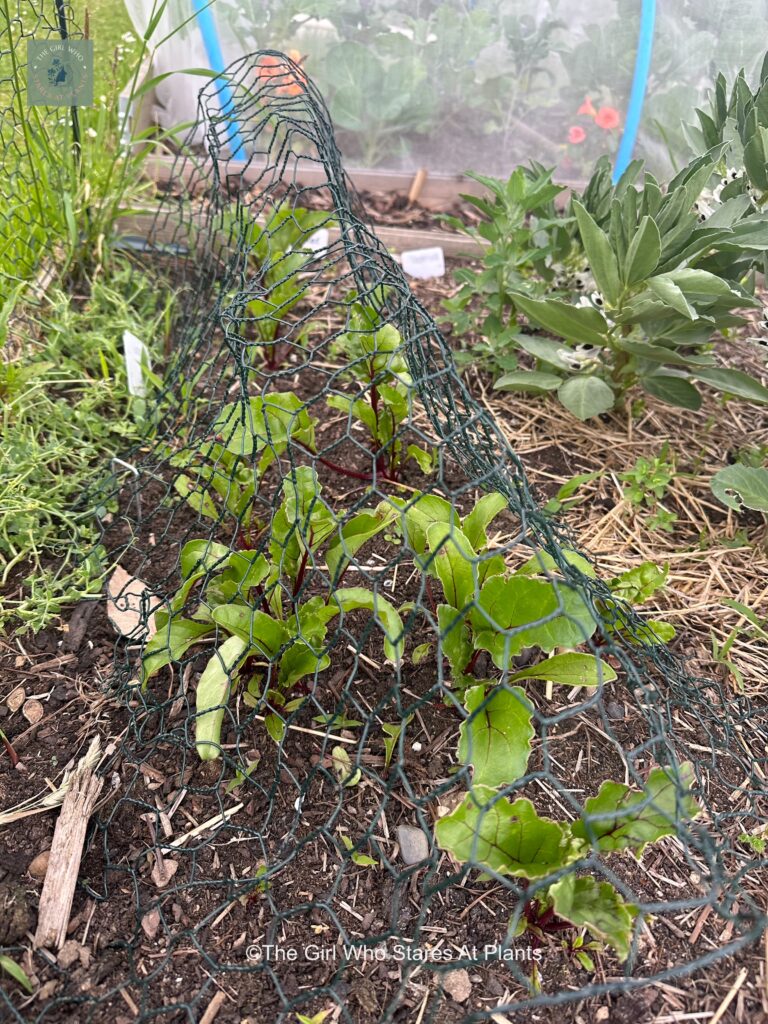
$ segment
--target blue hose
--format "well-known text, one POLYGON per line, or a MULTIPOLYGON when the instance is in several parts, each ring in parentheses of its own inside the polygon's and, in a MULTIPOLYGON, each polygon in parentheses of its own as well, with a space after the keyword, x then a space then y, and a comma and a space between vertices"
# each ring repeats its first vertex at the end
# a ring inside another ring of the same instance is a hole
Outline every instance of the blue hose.
MULTIPOLYGON (((192 0, 211 69, 218 74, 225 72, 225 65, 214 18, 210 8, 211 0, 192 0)), ((232 113, 234 109, 234 98, 230 83, 224 78, 219 88, 222 115, 229 118, 230 130, 228 139, 232 155, 235 160, 245 160, 246 156, 238 124, 232 113)))
POLYGON ((639 129, 651 62, 656 8, 656 0, 642 0, 640 25, 634 73, 624 129, 618 149, 612 179, 615 185, 631 161, 639 129))

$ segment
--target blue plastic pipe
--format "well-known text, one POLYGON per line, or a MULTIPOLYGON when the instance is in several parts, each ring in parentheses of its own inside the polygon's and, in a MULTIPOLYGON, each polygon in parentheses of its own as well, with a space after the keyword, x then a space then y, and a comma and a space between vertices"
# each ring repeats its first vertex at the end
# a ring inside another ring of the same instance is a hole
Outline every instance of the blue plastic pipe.
POLYGON ((652 54, 656 5, 656 0, 641 0, 641 11, 639 35, 633 79, 624 128, 617 153, 612 179, 615 185, 631 161, 638 134, 647 86, 652 54))
MULTIPOLYGON (((225 65, 215 21, 211 9, 211 0, 192 0, 211 69, 218 74, 225 72, 225 65)), ((237 160, 245 160, 246 156, 238 124, 233 115, 234 99, 230 83, 224 78, 219 86, 222 114, 230 119, 230 130, 228 138, 233 158, 237 160)))

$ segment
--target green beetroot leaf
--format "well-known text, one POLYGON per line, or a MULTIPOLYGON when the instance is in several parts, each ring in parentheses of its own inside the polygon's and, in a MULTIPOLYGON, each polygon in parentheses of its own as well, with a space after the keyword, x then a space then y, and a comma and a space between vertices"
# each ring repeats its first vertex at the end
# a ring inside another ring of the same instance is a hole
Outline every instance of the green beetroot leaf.
POLYGON ((652 771, 642 791, 610 780, 602 784, 597 796, 586 801, 582 818, 572 825, 573 836, 585 842, 593 842, 601 852, 613 852, 630 848, 639 856, 647 844, 677 832, 679 826, 690 821, 700 813, 700 807, 689 791, 693 780, 693 772, 690 763, 683 763, 676 775, 673 769, 658 768, 652 771))
POLYGON ((453 607, 463 609, 472 602, 475 594, 475 572, 473 565, 477 557, 471 545, 458 526, 438 523, 430 526, 427 530, 427 544, 432 554, 432 566, 440 580, 447 603, 453 607))
POLYGON ((181 618, 169 620, 152 636, 145 646, 143 655, 141 671, 141 679, 143 686, 162 668, 174 661, 179 661, 191 646, 202 638, 212 633, 214 628, 211 623, 181 618))
POLYGON ((467 689, 464 704, 469 717, 461 723, 458 756, 462 763, 473 765, 473 785, 486 786, 495 788, 510 784, 524 775, 527 768, 534 731, 532 724, 533 707, 521 687, 494 687, 487 695, 485 683, 467 689))
POLYGON ((578 877, 574 874, 569 874, 550 887, 549 892, 556 915, 578 927, 586 927, 594 937, 603 941, 615 950, 620 961, 625 961, 630 951, 634 921, 639 911, 636 905, 626 902, 609 882, 600 882, 590 876, 578 877))
POLYGON ((477 608, 470 613, 475 635, 474 647, 490 651, 497 668, 508 669, 510 659, 525 647, 539 647, 548 654, 558 647, 572 648, 579 646, 592 636, 596 628, 595 618, 578 591, 563 582, 553 583, 524 576, 514 576, 508 579, 494 575, 482 587, 477 608))
POLYGON ((395 665, 401 664, 404 646, 404 629, 402 621, 396 609, 385 597, 363 588, 341 588, 335 592, 333 599, 343 611, 347 612, 359 609, 365 609, 373 612, 375 619, 385 635, 384 642, 384 652, 387 659, 395 665))
POLYGON ((606 662, 590 654, 574 652, 555 655, 537 664, 521 670, 509 677, 510 681, 535 680, 546 680, 569 686, 597 686, 600 682, 605 683, 617 678, 615 670, 606 662))
POLYGON ((239 636, 229 636, 214 653, 207 664, 197 684, 196 697, 196 718, 195 722, 196 748, 201 760, 212 760, 220 757, 220 736, 225 707, 228 701, 233 678, 245 657, 249 644, 239 636))
POLYGON ((440 819, 435 826, 438 845, 449 852, 457 860, 497 874, 532 879, 545 877, 579 858, 580 845, 572 842, 568 825, 538 816, 530 800, 522 798, 512 802, 506 798, 498 798, 491 804, 483 805, 480 800, 494 800, 494 790, 477 786, 452 813, 440 819))

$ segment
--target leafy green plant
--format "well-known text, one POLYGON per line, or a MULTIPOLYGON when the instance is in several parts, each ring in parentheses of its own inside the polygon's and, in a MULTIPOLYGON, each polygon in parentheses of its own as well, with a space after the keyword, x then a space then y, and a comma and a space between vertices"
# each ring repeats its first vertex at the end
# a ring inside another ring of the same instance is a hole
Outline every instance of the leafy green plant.
POLYGON ((550 566, 546 559, 536 555, 514 572, 507 570, 503 556, 490 549, 486 530, 508 502, 500 493, 484 494, 470 513, 461 520, 452 505, 436 495, 422 495, 409 502, 392 499, 402 510, 401 528, 416 557, 417 566, 442 586, 443 602, 434 605, 444 655, 450 667, 453 685, 460 692, 477 682, 472 674, 482 651, 488 652, 496 668, 510 681, 543 680, 572 685, 593 685, 616 678, 615 670, 589 653, 551 653, 557 648, 575 648, 588 641, 596 630, 596 619, 577 589, 563 580, 544 578, 550 566), (541 661, 517 667, 514 659, 530 647, 551 656, 541 661))
POLYGON ((155 612, 156 632, 144 647, 141 676, 144 685, 166 665, 179 661, 194 645, 205 643, 208 660, 196 686, 196 747, 203 761, 219 757, 221 725, 230 696, 239 688, 247 704, 266 708, 266 730, 278 742, 286 726, 277 709, 289 713, 295 706, 287 697, 305 677, 315 678, 330 665, 327 640, 328 625, 337 615, 363 609, 371 612, 384 635, 384 655, 394 665, 402 659, 403 627, 399 614, 385 597, 361 587, 339 587, 354 552, 393 521, 396 511, 383 503, 378 509, 362 511, 342 522, 323 500, 315 471, 307 467, 297 467, 282 488, 283 498, 272 519, 268 540, 259 550, 234 551, 214 541, 198 540, 187 542, 180 555, 182 585, 166 607, 155 612))
POLYGON ((4 971, 25 990, 31 995, 34 991, 34 987, 31 980, 23 969, 10 957, 6 955, 0 955, 0 969, 4 971))
POLYGON ((24 346, 17 359, 0 360, 0 421, 3 438, 0 461, 0 627, 12 622, 37 632, 60 613, 64 605, 98 591, 101 568, 96 548, 98 526, 91 512, 79 507, 84 494, 93 492, 108 460, 118 450, 145 435, 152 425, 143 418, 143 400, 128 393, 122 344, 122 333, 128 329, 144 340, 155 357, 172 298, 161 299, 149 277, 115 259, 109 272, 95 281, 89 298, 82 303, 66 292, 53 288, 45 307, 24 309, 20 339, 24 346))
POLYGON ((484 358, 513 372, 517 365, 514 351, 521 337, 514 316, 517 308, 515 296, 519 291, 541 294, 554 273, 549 266, 556 260, 565 260, 572 249, 567 220, 557 215, 553 200, 564 188, 552 183, 552 170, 535 165, 529 169, 520 167, 513 172, 507 181, 475 174, 468 175, 487 188, 490 196, 461 195, 463 199, 481 212, 485 218, 478 227, 467 227, 459 218, 445 217, 446 223, 476 240, 488 243, 481 258, 481 270, 467 267, 455 271, 455 279, 461 286, 456 296, 444 302, 445 318, 459 337, 470 331, 484 339, 473 344, 471 352, 458 353, 459 364, 484 358))
POLYGON ((232 207, 225 222, 238 236, 247 253, 249 266, 253 276, 247 283, 247 294, 257 293, 256 297, 248 299, 246 306, 266 369, 272 371, 278 369, 289 347, 301 345, 311 325, 306 321, 289 322, 284 318, 299 304, 306 294, 308 282, 303 274, 312 258, 314 250, 307 244, 313 233, 322 225, 327 227, 331 221, 328 213, 321 210, 308 210, 283 202, 277 206, 262 225, 250 212, 239 204, 232 207))
POLYGON ((225 406, 214 422, 210 432, 212 439, 169 456, 170 465, 183 470, 174 480, 174 488, 198 514, 215 522, 230 518, 237 528, 239 546, 247 549, 264 526, 256 515, 257 499, 262 478, 273 462, 283 454, 290 443, 314 453, 316 420, 310 416, 301 400, 293 392, 274 392, 265 397, 253 397, 247 403, 235 402, 225 406))
POLYGON ((716 173, 716 160, 707 156, 694 162, 680 172, 663 192, 652 175, 645 173, 642 189, 633 184, 642 166, 636 161, 615 186, 611 185, 608 164, 600 162, 582 197, 571 202, 575 228, 596 285, 597 293, 574 304, 554 298, 535 298, 521 290, 513 299, 516 307, 551 337, 536 335, 523 348, 534 357, 536 367, 503 375, 494 385, 501 390, 555 391, 563 406, 583 420, 609 412, 625 392, 636 385, 660 400, 688 409, 698 409, 702 401, 697 385, 704 384, 728 395, 768 403, 768 388, 742 371, 718 366, 709 347, 713 337, 745 322, 738 311, 757 302, 741 281, 768 242, 768 218, 749 210, 749 197, 739 194, 728 199, 702 223, 694 207, 704 187, 716 173))
POLYGON ((396 481, 406 460, 414 459, 425 474, 433 472, 436 453, 414 444, 408 444, 403 451, 402 427, 410 421, 412 408, 412 380, 404 354, 400 332, 391 324, 387 323, 373 306, 356 300, 351 307, 347 331, 336 340, 334 351, 341 355, 347 368, 344 376, 351 379, 356 388, 355 395, 329 394, 326 400, 328 405, 362 424, 369 435, 377 477, 396 481))
MULTIPOLYGON (((642 790, 612 781, 603 782, 597 795, 587 800, 577 821, 560 821, 539 815, 530 798, 506 796, 506 791, 525 776, 532 748, 534 708, 521 687, 479 684, 465 691, 466 717, 461 725, 458 752, 459 762, 472 768, 472 786, 460 805, 435 824, 436 843, 458 861, 496 877, 508 877, 518 880, 524 894, 514 920, 517 935, 527 932, 539 940, 546 934, 585 928, 596 942, 611 946, 620 961, 625 961, 631 949, 639 908, 624 900, 613 884, 591 874, 575 874, 583 861, 629 849, 639 856, 647 845, 675 832, 700 812, 697 802, 689 793, 693 775, 690 765, 681 765, 678 770, 659 768, 652 770, 642 790)), ((589 969, 589 958, 577 957, 580 963, 589 969)))
POLYGON ((748 196, 757 208, 762 207, 768 200, 768 53, 764 59, 756 86, 753 90, 748 83, 743 69, 736 75, 729 93, 727 80, 722 73, 717 75, 708 109, 696 109, 698 126, 686 125, 688 140, 697 152, 719 148, 723 150, 723 166, 734 167, 735 172, 732 176, 726 175, 721 184, 730 194, 743 192, 743 183, 738 183, 743 171, 749 184, 748 196))
POLYGON ((646 524, 649 529, 658 529, 672 533, 677 518, 676 514, 667 509, 663 504, 670 483, 674 480, 676 473, 674 456, 670 454, 668 445, 666 442, 658 455, 651 458, 639 457, 632 468, 617 475, 626 485, 623 489, 623 499, 638 511, 642 510, 645 514, 646 524))

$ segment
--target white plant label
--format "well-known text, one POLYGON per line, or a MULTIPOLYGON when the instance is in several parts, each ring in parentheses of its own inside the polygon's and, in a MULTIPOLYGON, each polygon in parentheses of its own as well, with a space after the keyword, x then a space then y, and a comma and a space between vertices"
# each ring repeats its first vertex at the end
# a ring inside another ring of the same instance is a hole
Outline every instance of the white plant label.
POLYGON ((445 262, 443 250, 440 246, 405 251, 401 252, 401 264, 404 271, 411 277, 421 279, 445 276, 445 262))
POLYGON ((330 240, 330 231, 326 228, 318 228, 306 241, 306 246, 315 253, 328 248, 330 240))
POLYGON ((132 333, 126 330, 123 335, 123 342, 124 354, 127 377, 127 384, 129 393, 138 397, 144 397, 146 393, 143 374, 144 363, 151 370, 148 350, 143 342, 132 333))

